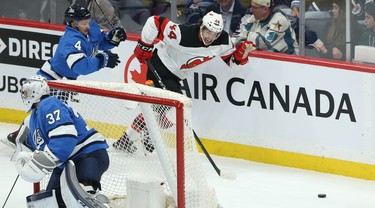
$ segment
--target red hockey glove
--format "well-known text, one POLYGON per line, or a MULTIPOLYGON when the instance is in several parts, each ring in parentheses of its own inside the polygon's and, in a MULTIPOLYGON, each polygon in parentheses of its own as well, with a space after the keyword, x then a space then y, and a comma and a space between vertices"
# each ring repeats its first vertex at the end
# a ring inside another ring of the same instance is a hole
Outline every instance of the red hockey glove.
POLYGON ((240 65, 246 64, 248 61, 248 56, 250 52, 251 51, 256 49, 256 45, 251 41, 242 41, 237 45, 236 49, 233 54, 233 62, 237 64, 237 65, 241 64, 240 65))
POLYGON ((154 45, 152 44, 145 43, 140 39, 139 38, 137 45, 134 50, 134 54, 139 61, 141 63, 145 63, 146 60, 150 60, 152 56, 153 50, 154 45))

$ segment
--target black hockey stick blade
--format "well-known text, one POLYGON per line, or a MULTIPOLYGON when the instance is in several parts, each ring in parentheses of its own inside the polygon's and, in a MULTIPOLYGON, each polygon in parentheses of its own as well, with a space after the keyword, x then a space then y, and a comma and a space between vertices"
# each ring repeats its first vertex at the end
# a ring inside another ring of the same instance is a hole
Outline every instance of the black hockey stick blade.
POLYGON ((202 143, 197 135, 193 129, 193 132, 195 139, 200 147, 211 164, 219 176, 223 178, 231 180, 235 180, 236 178, 236 174, 235 172, 231 172, 223 171, 219 168, 218 167, 202 143))

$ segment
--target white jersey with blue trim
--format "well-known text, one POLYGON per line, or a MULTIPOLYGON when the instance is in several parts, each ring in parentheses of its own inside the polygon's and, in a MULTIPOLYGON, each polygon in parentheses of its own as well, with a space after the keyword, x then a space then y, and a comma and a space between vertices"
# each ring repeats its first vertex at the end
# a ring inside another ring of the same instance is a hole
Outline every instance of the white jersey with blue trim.
POLYGON ((299 48, 295 33, 288 19, 280 12, 271 13, 271 14, 266 20, 260 21, 255 19, 254 15, 246 15, 242 18, 240 26, 238 35, 236 38, 236 44, 244 40, 248 40, 254 42, 256 45, 257 49, 298 55, 299 48))
POLYGON ((45 63, 37 73, 45 77, 49 80, 58 80, 64 78, 76 80, 79 75, 86 75, 98 71, 100 68, 100 60, 96 56, 98 50, 111 50, 114 46, 109 43, 105 38, 105 33, 101 31, 97 23, 93 19, 90 22, 90 28, 87 37, 77 30, 69 26, 66 26, 65 32, 60 39, 58 46, 53 57, 47 61, 45 63))
POLYGON ((86 123, 82 117, 70 107, 56 98, 54 97, 47 97, 40 102, 37 109, 33 109, 30 117, 29 126, 30 130, 27 139, 27 145, 36 150, 44 150, 47 144, 50 151, 57 157, 61 163, 65 163, 69 159, 75 159, 81 156, 99 149, 106 149, 109 147, 104 137, 93 128, 88 128, 86 123))

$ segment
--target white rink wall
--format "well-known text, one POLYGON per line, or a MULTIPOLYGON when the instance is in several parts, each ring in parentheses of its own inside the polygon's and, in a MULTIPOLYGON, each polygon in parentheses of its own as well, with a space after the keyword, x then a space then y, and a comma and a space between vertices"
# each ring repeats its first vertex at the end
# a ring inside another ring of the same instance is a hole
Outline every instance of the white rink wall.
MULTIPOLYGON (((372 109, 374 105, 374 95, 375 67, 341 62, 330 62, 272 53, 252 52, 247 65, 230 68, 218 58, 212 60, 208 67, 195 72, 183 83, 185 94, 193 98, 193 126, 198 135, 203 138, 209 151, 214 154, 270 163, 328 172, 375 180, 375 140, 373 131, 375 115, 372 109)), ((64 27, 56 25, 52 27, 42 23, 37 25, 24 21, 10 22, 0 19, 0 55, 1 80, 0 85, 0 94, 2 102, 0 104, 0 122, 10 122, 6 119, 14 112, 18 112, 20 122, 23 118, 19 112, 23 109, 19 93, 20 81, 24 78, 34 75, 37 69, 51 56, 64 27)), ((138 36, 129 34, 129 39, 113 50, 121 57, 121 64, 114 69, 105 68, 96 73, 78 78, 84 80, 93 80, 109 82, 143 82, 145 78, 145 70, 134 57, 133 52, 138 36)))

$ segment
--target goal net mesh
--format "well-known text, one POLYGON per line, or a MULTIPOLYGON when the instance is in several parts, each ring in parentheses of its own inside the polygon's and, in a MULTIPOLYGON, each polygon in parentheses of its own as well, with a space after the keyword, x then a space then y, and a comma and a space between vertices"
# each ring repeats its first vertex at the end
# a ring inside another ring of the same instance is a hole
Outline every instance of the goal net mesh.
MULTIPOLYGON (((126 207, 129 194, 128 183, 132 181, 163 187, 167 207, 200 207, 204 208, 219 207, 214 190, 208 186, 200 161, 199 155, 192 131, 191 120, 191 100, 184 95, 148 86, 133 83, 129 84, 91 81, 62 80, 60 81, 50 81, 49 85, 55 96, 67 103, 85 119, 89 128, 94 128, 106 138, 109 145, 110 166, 101 179, 102 187, 102 193, 110 199, 112 207, 126 207)), ((48 181, 47 177, 41 184, 41 189, 45 188, 48 181)))

